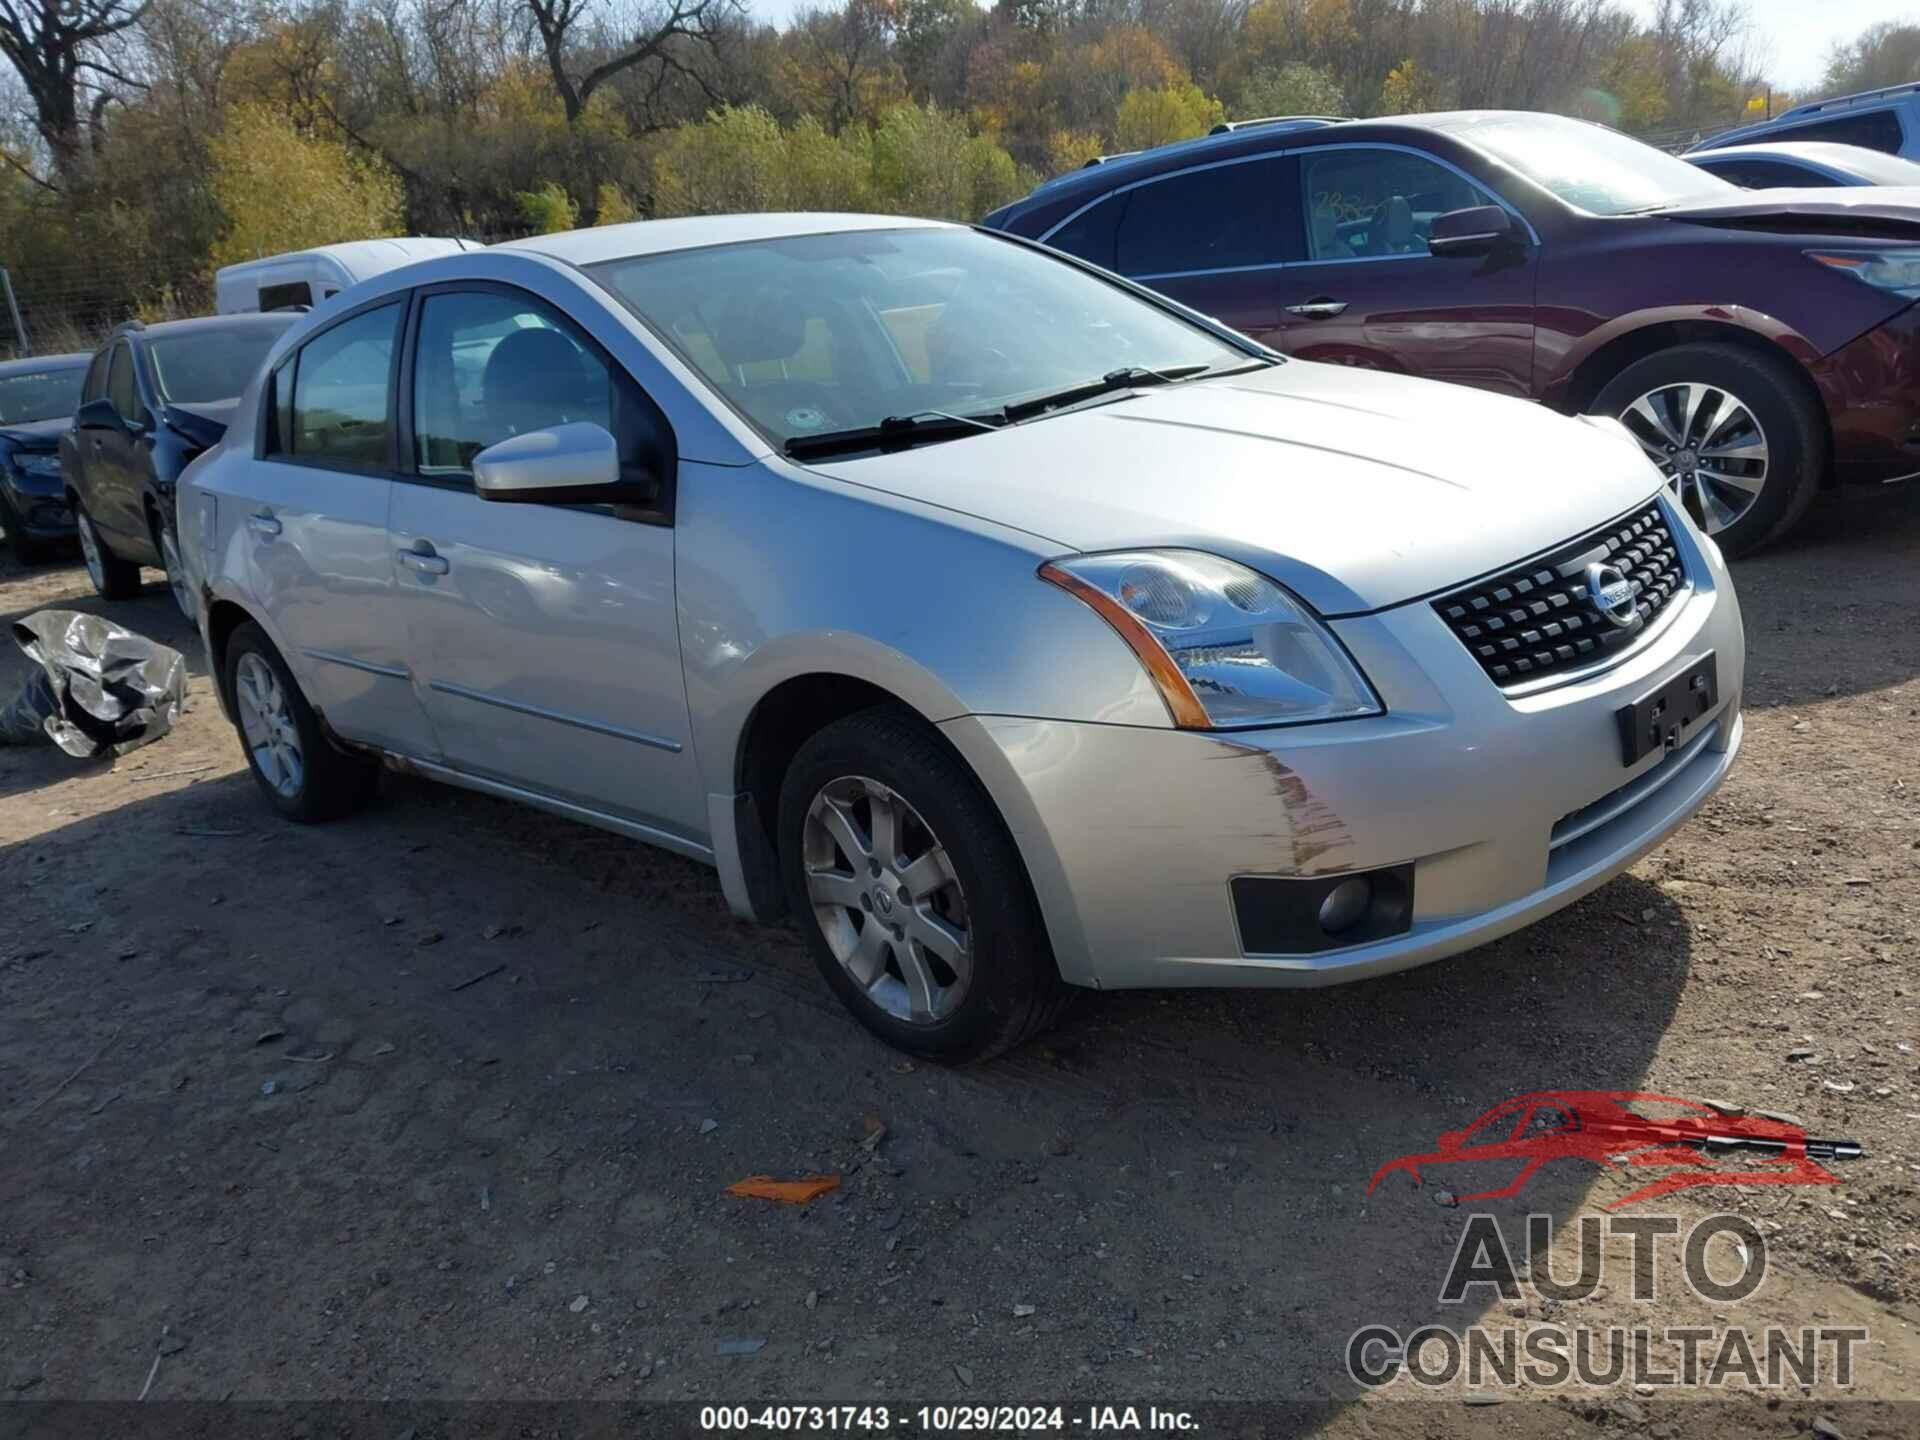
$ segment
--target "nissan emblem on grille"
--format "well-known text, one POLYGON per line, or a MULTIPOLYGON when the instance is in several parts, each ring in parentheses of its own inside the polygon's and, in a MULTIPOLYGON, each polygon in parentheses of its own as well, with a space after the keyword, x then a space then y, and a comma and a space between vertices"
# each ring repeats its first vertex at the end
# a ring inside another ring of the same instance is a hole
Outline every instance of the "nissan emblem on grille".
POLYGON ((1501 688, 1530 687, 1607 665, 1642 643, 1653 631, 1655 621, 1690 588, 1685 567, 1664 510, 1657 501, 1501 572, 1470 583, 1431 603, 1436 612, 1501 688))
POLYGON ((1616 625, 1627 627, 1636 624, 1639 618, 1635 603, 1635 588, 1617 567, 1599 562, 1588 564, 1585 573, 1586 588, 1596 608, 1616 625))

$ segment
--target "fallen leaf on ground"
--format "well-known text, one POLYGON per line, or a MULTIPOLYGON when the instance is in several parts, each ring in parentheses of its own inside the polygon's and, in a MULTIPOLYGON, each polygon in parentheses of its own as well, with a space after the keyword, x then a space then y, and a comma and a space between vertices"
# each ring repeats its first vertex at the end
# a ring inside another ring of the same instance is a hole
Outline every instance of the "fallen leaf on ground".
POLYGON ((790 1204, 805 1204, 840 1187, 840 1176, 824 1175, 784 1181, 764 1175, 745 1177, 726 1187, 726 1193, 747 1198, 762 1198, 790 1204))

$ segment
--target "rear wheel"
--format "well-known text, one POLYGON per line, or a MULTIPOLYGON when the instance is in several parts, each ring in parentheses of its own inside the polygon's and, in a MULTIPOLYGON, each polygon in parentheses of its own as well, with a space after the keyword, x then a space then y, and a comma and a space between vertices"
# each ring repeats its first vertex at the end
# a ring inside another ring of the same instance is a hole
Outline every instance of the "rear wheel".
POLYGON ((224 678, 233 716, 251 772, 270 804, 287 817, 308 823, 339 818, 360 808, 373 795, 379 766, 370 758, 341 751, 331 743, 278 651, 257 624, 248 621, 237 628, 228 642, 224 678))
POLYGON ((82 555, 90 581, 101 598, 113 601, 134 598, 141 588, 140 567, 113 554, 101 537, 84 507, 76 502, 74 509, 77 532, 82 555))
POLYGON ((1667 479, 1668 487, 1728 555, 1743 555, 1785 535, 1799 522, 1819 490, 1826 463, 1825 434, 1818 405, 1786 360, 1731 345, 1705 343, 1676 346, 1633 364, 1602 389, 1593 407, 1599 413, 1618 416, 1667 479))
POLYGON ((780 854, 790 902, 824 978, 864 1025, 891 1044, 910 1053, 949 1062, 983 1059, 1011 1048, 1052 1022, 1071 993, 1058 976, 1043 924, 1015 847, 991 802, 968 771, 921 721, 894 708, 876 708, 834 722, 802 745, 785 778, 779 809, 780 854))

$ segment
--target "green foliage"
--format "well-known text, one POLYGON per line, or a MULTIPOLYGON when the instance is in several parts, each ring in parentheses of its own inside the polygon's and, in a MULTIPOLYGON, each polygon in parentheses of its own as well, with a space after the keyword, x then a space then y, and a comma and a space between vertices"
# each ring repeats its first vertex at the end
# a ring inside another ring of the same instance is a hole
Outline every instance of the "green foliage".
POLYGON ((578 218, 577 208, 565 189, 556 182, 548 181, 534 190, 517 193, 516 198, 522 217, 538 233, 549 234, 576 229, 578 218))
POLYGON ((209 256, 214 266, 317 245, 396 234, 404 228, 403 192, 397 176, 377 159, 355 152, 339 141, 302 133, 264 106, 234 106, 211 146, 213 194, 224 221, 209 256))
POLYGON ((1130 91, 1120 105, 1114 128, 1116 148, 1122 151, 1144 149, 1202 135, 1225 117, 1224 107, 1189 81, 1130 91))
POLYGON ((1333 76, 1327 71, 1303 62, 1292 62, 1281 65, 1264 67, 1253 72, 1241 83, 1232 107, 1235 120, 1284 115, 1338 115, 1345 112, 1347 102, 1333 76))
POLYGON ((596 190, 594 223, 600 226, 626 223, 644 218, 642 214, 618 185, 611 182, 602 182, 596 190))
POLYGON ((654 163, 654 214, 668 216, 767 210, 875 210, 969 220, 1023 193, 1024 183, 1010 155, 988 136, 972 133, 963 118, 936 106, 905 103, 890 109, 872 132, 855 124, 832 136, 817 118, 807 117, 785 131, 769 113, 757 107, 722 107, 698 124, 684 125, 669 136, 654 163))

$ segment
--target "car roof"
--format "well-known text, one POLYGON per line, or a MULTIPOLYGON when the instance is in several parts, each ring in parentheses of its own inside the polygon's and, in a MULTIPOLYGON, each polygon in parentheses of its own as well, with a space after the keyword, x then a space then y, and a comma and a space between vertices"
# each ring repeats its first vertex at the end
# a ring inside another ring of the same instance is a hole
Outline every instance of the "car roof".
POLYGON ((191 333, 201 331, 259 328, 286 329, 298 316, 295 312, 273 311, 269 312, 246 312, 201 316, 151 323, 129 322, 115 329, 115 335, 136 335, 150 338, 191 333))
POLYGON ((945 222, 912 217, 851 213, 819 212, 815 213, 764 213, 704 216, 634 222, 538 235, 501 243, 492 249, 533 251, 578 266, 631 257, 751 241, 843 232, 920 228, 960 228, 945 222))
POLYGON ((73 352, 49 355, 26 357, 0 363, 0 378, 74 368, 84 368, 90 364, 92 357, 90 353, 73 352))
POLYGON ((1485 109, 1326 120, 1315 117, 1298 117, 1301 123, 1255 124, 1105 159, 1098 165, 1076 169, 1041 183, 1030 194, 987 217, 987 225, 1002 225, 1032 206, 1073 197, 1086 201, 1139 179, 1215 159, 1241 158, 1300 145, 1333 144, 1390 138, 1381 132, 1417 130, 1449 134, 1470 145, 1474 128, 1524 115, 1547 123, 1580 124, 1594 123, 1542 112, 1485 109))
POLYGON ((271 268, 308 256, 325 256, 337 260, 350 271, 355 271, 360 263, 371 265, 375 273, 412 261, 483 247, 478 242, 451 237, 405 236, 345 241, 259 257, 219 268, 218 275, 234 277, 256 268, 271 268))
POLYGON ((1862 152, 1884 159, 1899 159, 1881 152, 1835 142, 1781 141, 1772 143, 1759 142, 1714 148, 1710 150, 1689 153, 1686 158, 1700 161, 1730 157, 1775 158, 1821 163, 1845 167, 1857 163, 1862 152))

